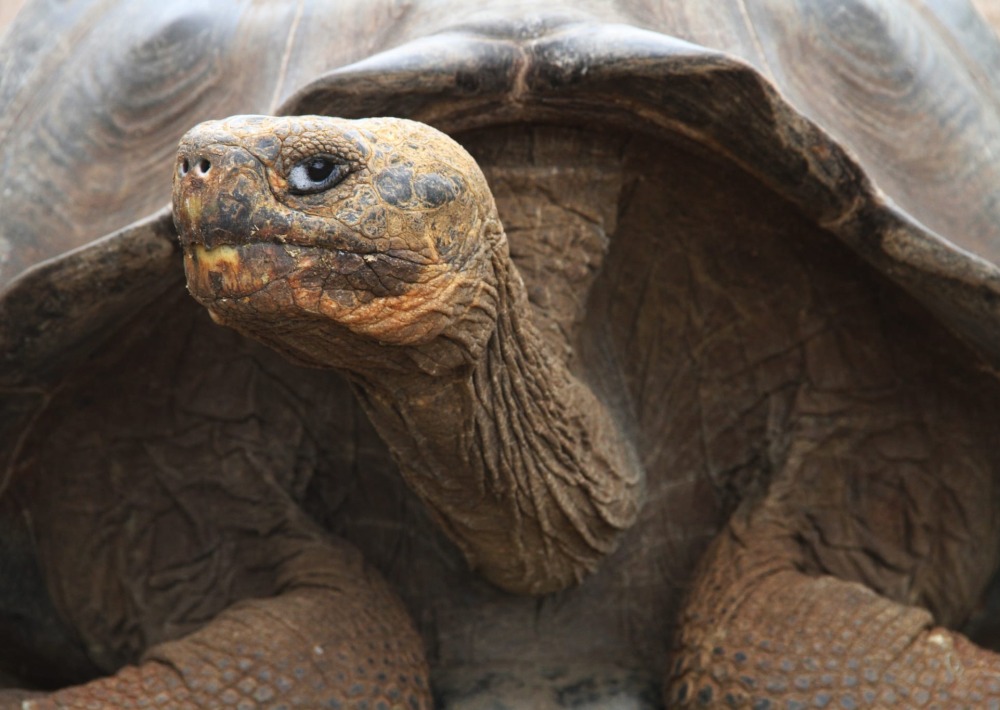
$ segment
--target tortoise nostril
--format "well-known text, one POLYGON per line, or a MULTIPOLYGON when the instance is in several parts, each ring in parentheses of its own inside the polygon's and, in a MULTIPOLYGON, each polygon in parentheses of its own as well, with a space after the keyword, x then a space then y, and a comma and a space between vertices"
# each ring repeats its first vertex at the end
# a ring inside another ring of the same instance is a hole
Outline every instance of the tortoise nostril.
POLYGON ((197 168, 198 172, 202 175, 207 174, 211 168, 211 163, 207 158, 202 158, 198 163, 197 168))
POLYGON ((181 177, 185 176, 190 170, 190 165, 189 161, 185 157, 182 161, 179 167, 179 173, 181 177))

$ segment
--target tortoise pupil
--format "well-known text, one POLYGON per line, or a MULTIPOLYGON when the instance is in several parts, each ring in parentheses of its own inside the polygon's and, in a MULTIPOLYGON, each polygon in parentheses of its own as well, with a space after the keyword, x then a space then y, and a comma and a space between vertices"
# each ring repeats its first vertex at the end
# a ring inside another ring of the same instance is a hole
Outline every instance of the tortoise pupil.
POLYGON ((318 158, 313 160, 309 161, 306 171, 309 179, 314 182, 322 182, 332 173, 336 164, 328 159, 318 158))

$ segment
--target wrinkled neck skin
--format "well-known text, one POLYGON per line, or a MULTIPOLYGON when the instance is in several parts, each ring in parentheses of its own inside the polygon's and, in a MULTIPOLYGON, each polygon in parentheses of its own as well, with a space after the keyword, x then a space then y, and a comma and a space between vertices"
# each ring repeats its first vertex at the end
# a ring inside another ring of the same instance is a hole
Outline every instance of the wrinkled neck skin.
POLYGON ((506 239, 501 239, 492 259, 498 291, 496 326, 476 362, 456 375, 440 377, 354 377, 359 394, 377 428, 393 450, 405 478, 475 568, 496 585, 510 591, 535 594, 552 592, 578 582, 615 548, 619 535, 636 520, 642 481, 639 468, 614 420, 588 387, 573 376, 532 324, 523 284, 507 254, 506 239))

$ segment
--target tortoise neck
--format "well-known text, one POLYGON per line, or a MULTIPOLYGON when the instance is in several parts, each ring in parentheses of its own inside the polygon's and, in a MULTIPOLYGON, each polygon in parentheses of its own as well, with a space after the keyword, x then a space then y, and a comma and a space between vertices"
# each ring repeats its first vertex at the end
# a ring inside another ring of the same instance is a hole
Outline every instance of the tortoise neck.
POLYGON ((541 593, 555 591, 578 581, 615 548, 620 534, 636 520, 643 477, 613 417, 585 384, 570 372, 560 350, 544 340, 532 322, 524 287, 502 240, 492 259, 497 287, 497 325, 478 360, 460 374, 447 377, 426 376, 358 381, 360 396, 382 436, 392 448, 406 480, 473 565, 498 586, 514 592, 541 593))

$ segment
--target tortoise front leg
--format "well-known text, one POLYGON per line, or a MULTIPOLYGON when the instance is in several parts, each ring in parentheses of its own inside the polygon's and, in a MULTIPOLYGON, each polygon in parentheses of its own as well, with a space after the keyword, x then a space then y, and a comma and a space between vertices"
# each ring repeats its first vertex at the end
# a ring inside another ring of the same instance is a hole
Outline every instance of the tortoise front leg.
MULTIPOLYGON (((171 707, 175 708, 271 708, 430 707, 428 673, 420 639, 402 603, 352 545, 330 536, 309 519, 266 466, 267 458, 250 445, 267 446, 280 406, 273 400, 263 434, 221 450, 205 443, 226 423, 189 427, 164 442, 147 436, 111 441, 99 449, 103 456, 69 457, 54 444, 26 465, 12 488, 16 499, 31 503, 24 513, 33 521, 33 544, 54 608, 93 662, 110 675, 31 699, 0 695, 0 709, 171 707)), ((63 422, 52 435, 76 440, 77 427, 63 422)))
POLYGON ((716 543, 684 615, 680 644, 669 677, 667 707, 722 707, 766 709, 909 707, 1000 707, 1000 659, 937 623, 926 609, 893 601, 860 584, 828 576, 812 576, 745 546, 745 535, 761 535, 761 525, 734 523, 716 543))
POLYGON ((746 501, 713 544, 700 567, 685 610, 667 689, 668 707, 810 708, 915 707, 1000 707, 1000 658, 945 627, 964 620, 989 580, 996 563, 995 485, 991 452, 975 444, 974 416, 931 395, 923 401, 896 390, 877 395, 803 393, 783 466, 760 501, 746 501))
MULTIPOLYGON (((430 708, 428 674, 420 641, 404 608, 379 575, 365 565, 360 553, 345 543, 328 541, 317 535, 289 533, 276 541, 257 543, 269 547, 275 561, 273 596, 247 599, 233 603, 202 628, 179 639, 158 644, 145 651, 139 664, 126 666, 110 677, 22 701, 11 693, 6 703, 0 694, 0 707, 22 710, 45 710, 59 708, 127 708, 150 707, 191 708, 227 707, 246 708, 284 707, 289 708, 430 708)), ((236 583, 242 574, 259 574, 260 570, 231 570, 228 581, 236 583)))

